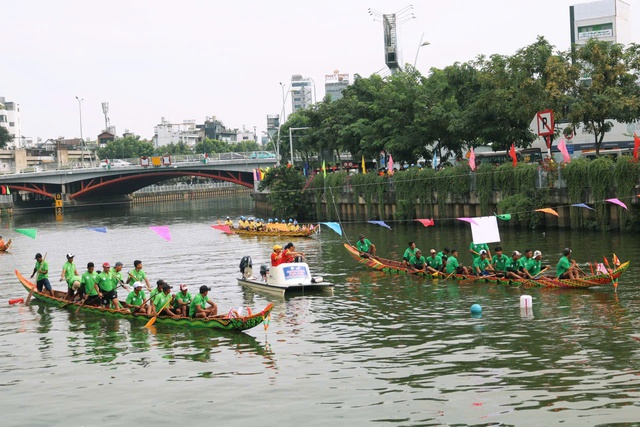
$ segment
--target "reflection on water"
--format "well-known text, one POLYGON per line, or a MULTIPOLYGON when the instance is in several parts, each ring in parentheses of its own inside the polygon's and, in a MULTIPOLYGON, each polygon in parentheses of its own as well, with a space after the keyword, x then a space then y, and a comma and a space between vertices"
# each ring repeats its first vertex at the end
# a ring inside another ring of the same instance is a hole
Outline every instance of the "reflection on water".
MULTIPOLYGON (((30 402, 37 401, 40 415, 32 419, 34 425, 64 425, 67 420, 91 412, 106 425, 122 425, 124 413, 128 422, 164 424, 177 404, 186 413, 211 416, 213 401, 217 419, 246 425, 260 422, 313 425, 363 425, 379 422, 394 425, 593 425, 611 423, 635 425, 640 397, 640 320, 640 268, 633 264, 621 279, 617 294, 609 287, 581 290, 552 290, 458 283, 368 271, 346 255, 341 236, 325 230, 318 238, 296 240, 296 247, 304 252, 313 273, 336 285, 333 296, 311 294, 277 297, 237 285, 239 258, 251 254, 255 266, 267 261, 274 243, 286 243, 277 238, 245 238, 223 235, 208 227, 219 218, 251 213, 251 200, 242 198, 113 209, 92 213, 71 213, 59 224, 47 216, 15 217, 11 227, 38 227, 38 240, 14 237, 14 251, 0 257, 0 291, 5 299, 22 295, 12 270, 31 271, 35 252, 48 252, 53 279, 60 271, 66 252, 75 251, 78 263, 142 259, 152 282, 162 277, 171 284, 188 283, 192 294, 205 282, 214 288, 210 293, 222 312, 245 305, 259 311, 271 301, 275 304, 267 331, 262 325, 244 333, 177 328, 159 324, 148 330, 143 322, 64 310, 36 303, 32 307, 0 305, 0 390, 12 390, 3 395, 4 411, 13 420, 30 409, 30 402), (173 239, 167 243, 147 229, 154 225, 169 225, 173 239), (532 315, 521 315, 519 303, 522 294, 532 295, 532 315), (473 318, 469 311, 472 304, 482 305, 482 317, 473 318), (150 392, 130 399, 133 384, 150 392), (106 235, 85 230, 91 226, 107 226, 106 235), (135 412, 140 406, 152 409, 139 416, 135 412), (98 402, 82 398, 90 395, 101 396, 98 402)), ((577 260, 598 259, 613 252, 626 261, 639 252, 640 242, 635 236, 590 234, 556 231, 542 233, 504 229, 502 245, 509 250, 530 247, 543 251, 543 262, 555 264, 563 247, 572 246, 577 260)), ((400 258, 407 240, 415 240, 423 250, 457 246, 466 264, 470 232, 464 226, 450 229, 398 223, 390 230, 368 224, 344 224, 345 237, 352 238, 362 232, 377 245, 380 256, 400 258)))

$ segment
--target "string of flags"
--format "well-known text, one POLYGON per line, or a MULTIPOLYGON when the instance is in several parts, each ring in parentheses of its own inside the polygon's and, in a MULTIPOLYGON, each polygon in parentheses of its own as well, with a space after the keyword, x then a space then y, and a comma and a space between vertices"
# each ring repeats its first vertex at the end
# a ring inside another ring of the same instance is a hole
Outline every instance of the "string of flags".
POLYGON ((10 190, 8 186, 0 186, 2 195, 9 195, 11 194, 10 190))

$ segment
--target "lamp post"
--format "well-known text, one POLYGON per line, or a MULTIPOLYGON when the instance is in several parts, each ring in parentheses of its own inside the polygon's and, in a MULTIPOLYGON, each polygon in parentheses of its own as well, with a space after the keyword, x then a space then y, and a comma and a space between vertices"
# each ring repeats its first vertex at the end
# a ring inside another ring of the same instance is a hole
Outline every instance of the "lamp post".
POLYGON ((425 41, 423 42, 424 33, 423 31, 417 50, 413 66, 414 68, 415 69, 417 62, 419 52, 421 47, 424 46, 430 45, 430 43, 429 41, 425 41))
POLYGON ((294 166, 294 155, 292 141, 292 131, 297 130, 302 130, 309 129, 309 127, 290 127, 289 130, 290 149, 291 157, 291 166, 294 166))
POLYGON ((80 128, 81 150, 81 164, 84 169, 84 143, 83 136, 82 115, 82 104, 83 98, 79 98, 78 96, 75 96, 78 102, 79 108, 79 120, 80 128))
POLYGON ((313 99, 312 104, 316 104, 317 102, 316 89, 316 85, 314 79, 311 77, 309 77, 313 84, 313 99))

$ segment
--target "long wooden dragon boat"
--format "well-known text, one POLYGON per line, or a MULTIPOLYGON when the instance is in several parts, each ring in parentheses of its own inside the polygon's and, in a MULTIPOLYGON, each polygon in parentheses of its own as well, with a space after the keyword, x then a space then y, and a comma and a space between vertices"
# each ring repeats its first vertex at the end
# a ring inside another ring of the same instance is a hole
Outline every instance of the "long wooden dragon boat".
POLYGON ((244 236, 266 236, 289 237, 310 237, 317 233, 320 229, 319 224, 311 228, 306 228, 295 231, 274 230, 276 229, 257 231, 259 230, 247 230, 236 228, 230 228, 230 231, 236 234, 244 236))
MULTIPOLYGON (((230 317, 229 316, 201 319, 199 318, 180 318, 174 319, 170 317, 158 316, 155 323, 171 325, 178 327, 197 328, 203 328, 232 331, 240 331, 250 329, 259 325, 268 318, 273 307, 272 302, 262 310, 246 316, 230 317)), ((35 284, 26 279, 17 269, 15 273, 22 286, 29 292, 33 290, 33 297, 39 300, 54 306, 98 314, 99 315, 111 316, 123 318, 134 319, 145 323, 150 320, 152 316, 145 314, 134 314, 102 307, 97 307, 82 305, 76 302, 70 302, 66 300, 66 292, 58 291, 54 291, 55 297, 39 292, 35 288, 35 284)))
POLYGON ((459 274, 447 275, 442 273, 436 274, 432 274, 405 267, 401 262, 377 257, 362 258, 357 248, 345 243, 344 246, 352 257, 359 263, 375 270, 384 272, 390 274, 401 274, 421 276, 436 278, 449 278, 462 281, 468 283, 472 282, 485 283, 513 286, 522 286, 526 288, 535 287, 562 288, 586 288, 600 286, 608 284, 617 279, 629 266, 629 260, 607 274, 597 274, 577 279, 563 279, 551 278, 529 279, 511 279, 496 277, 489 277, 469 275, 457 275, 459 274))

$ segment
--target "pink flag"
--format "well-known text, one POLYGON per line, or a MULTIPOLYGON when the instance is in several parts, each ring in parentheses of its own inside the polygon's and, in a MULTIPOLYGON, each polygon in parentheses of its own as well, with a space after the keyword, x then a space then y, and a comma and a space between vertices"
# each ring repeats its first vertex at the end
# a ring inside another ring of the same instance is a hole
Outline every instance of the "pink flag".
POLYGON ((462 221, 470 223, 476 225, 478 225, 476 221, 472 218, 464 217, 459 217, 461 218, 456 218, 460 221, 462 221))
POLYGON ((388 172, 391 173, 393 172, 393 159, 391 154, 389 154, 388 168, 388 172))
POLYGON ((627 210, 629 210, 628 209, 625 203, 621 202, 620 200, 616 198, 611 198, 613 199, 606 199, 605 201, 618 205, 622 207, 627 210))
POLYGON ((558 143, 558 147, 563 156, 563 161, 568 164, 571 160, 571 158, 568 152, 564 138, 561 138, 560 142, 558 143))
POLYGON ((608 272, 606 268, 603 263, 598 263, 597 268, 597 272, 600 273, 604 274, 608 274, 608 272))
POLYGON ((227 225, 211 225, 212 228, 217 230, 222 231, 227 234, 234 234, 234 232, 229 229, 231 228, 227 225))
POLYGON ((469 165, 472 171, 475 171, 476 169, 475 155, 473 147, 472 146, 470 150, 469 161, 469 165))
POLYGON ((169 229, 167 226, 150 226, 152 227, 148 227, 157 234, 164 239, 168 241, 171 241, 171 237, 169 229))
POLYGON ((433 218, 431 219, 418 219, 414 220, 417 221, 421 223, 424 227, 434 226, 435 224, 433 218))

